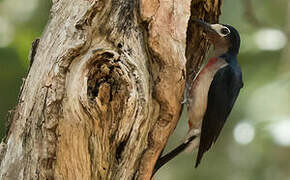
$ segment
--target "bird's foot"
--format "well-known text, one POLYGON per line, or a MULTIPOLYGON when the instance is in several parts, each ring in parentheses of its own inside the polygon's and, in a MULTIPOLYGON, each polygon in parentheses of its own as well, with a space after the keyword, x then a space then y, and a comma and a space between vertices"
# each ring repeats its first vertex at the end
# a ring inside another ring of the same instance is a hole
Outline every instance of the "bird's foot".
POLYGON ((185 97, 181 103, 182 105, 187 104, 188 104, 188 99, 186 98, 185 97))
POLYGON ((201 131, 199 130, 201 129, 191 129, 188 133, 186 137, 184 142, 187 143, 188 141, 192 141, 190 139, 194 136, 198 136, 196 137, 200 136, 201 131))

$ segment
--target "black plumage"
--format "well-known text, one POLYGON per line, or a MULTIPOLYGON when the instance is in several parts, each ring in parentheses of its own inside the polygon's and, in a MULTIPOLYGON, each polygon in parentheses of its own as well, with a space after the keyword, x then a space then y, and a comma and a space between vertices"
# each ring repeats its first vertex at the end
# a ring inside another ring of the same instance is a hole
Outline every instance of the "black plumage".
POLYGON ((188 107, 189 125, 188 138, 186 141, 169 153, 159 158, 155 167, 155 172, 162 166, 181 152, 187 148, 190 150, 198 145, 198 153, 195 167, 197 167, 201 161, 203 155, 216 141, 232 109, 242 87, 243 87, 242 74, 240 67, 237 60, 237 56, 239 52, 240 44, 240 37, 238 31, 233 27, 229 25, 219 24, 210 24, 201 20, 196 19, 193 21, 204 27, 207 37, 214 47, 214 57, 210 59, 206 66, 203 69, 195 80, 187 96, 188 100, 188 107))
POLYGON ((195 167, 197 167, 201 160, 204 153, 209 150, 212 144, 215 143, 231 111, 240 91, 243 86, 242 75, 241 70, 237 62, 236 57, 230 55, 230 54, 226 54, 221 58, 225 58, 229 64, 217 71, 211 84, 208 94, 208 103, 206 111, 203 120, 202 124, 200 142, 196 163, 195 167))

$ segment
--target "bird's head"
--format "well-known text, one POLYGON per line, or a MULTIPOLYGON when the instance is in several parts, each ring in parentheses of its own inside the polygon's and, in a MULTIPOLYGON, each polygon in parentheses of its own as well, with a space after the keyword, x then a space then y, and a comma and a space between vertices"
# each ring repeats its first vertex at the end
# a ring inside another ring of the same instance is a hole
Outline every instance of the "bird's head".
POLYGON ((229 25, 219 24, 211 24, 197 19, 193 20, 204 28, 206 32, 206 36, 210 41, 213 44, 215 53, 218 56, 228 53, 235 56, 238 54, 240 46, 240 37, 238 31, 233 27, 229 25))

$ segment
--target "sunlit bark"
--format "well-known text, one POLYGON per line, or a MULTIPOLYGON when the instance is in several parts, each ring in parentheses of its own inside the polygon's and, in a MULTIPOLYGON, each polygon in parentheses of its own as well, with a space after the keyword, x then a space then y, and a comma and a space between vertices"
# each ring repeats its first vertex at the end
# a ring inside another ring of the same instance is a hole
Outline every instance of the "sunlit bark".
POLYGON ((181 110, 181 104, 187 76, 189 83, 198 68, 208 46, 204 39, 202 32, 191 23, 190 18, 201 18, 211 22, 217 21, 220 11, 221 0, 205 1, 200 1, 130 0, 54 0, 51 12, 51 19, 38 43, 34 44, 31 55, 31 68, 21 90, 18 104, 8 133, 0 148, 0 179, 150 179, 154 166, 170 135, 178 122, 181 110))

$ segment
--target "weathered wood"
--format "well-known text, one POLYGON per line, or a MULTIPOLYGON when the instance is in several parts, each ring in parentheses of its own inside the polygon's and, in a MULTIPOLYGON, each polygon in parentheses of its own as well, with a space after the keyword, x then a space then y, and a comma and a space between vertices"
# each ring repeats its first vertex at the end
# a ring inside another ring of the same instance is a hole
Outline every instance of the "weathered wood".
POLYGON ((191 77, 192 69, 198 70, 208 44, 201 40, 201 31, 190 22, 190 18, 200 18, 212 21, 217 19, 220 13, 220 0, 207 1, 203 0, 196 1, 136 0, 55 0, 51 10, 52 18, 40 39, 36 50, 32 49, 34 59, 24 84, 6 139, 0 144, 0 179, 150 179, 154 166, 170 135, 178 122, 181 110, 181 103, 186 82, 186 76, 191 77))

